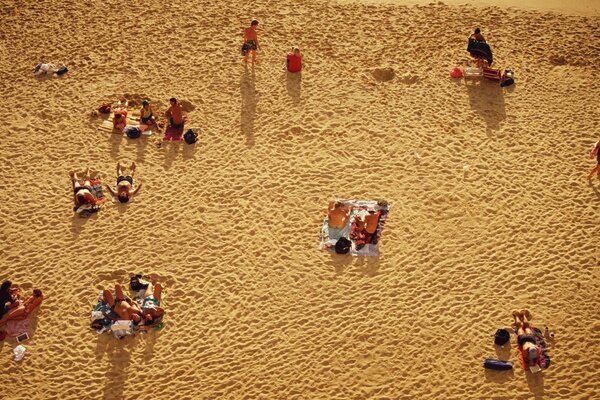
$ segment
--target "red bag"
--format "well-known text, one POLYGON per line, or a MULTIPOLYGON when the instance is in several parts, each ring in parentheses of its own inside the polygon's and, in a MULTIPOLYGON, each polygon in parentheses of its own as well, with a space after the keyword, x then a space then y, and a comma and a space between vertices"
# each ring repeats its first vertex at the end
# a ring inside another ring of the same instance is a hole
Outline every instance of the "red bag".
POLYGON ((111 105, 107 103, 105 103, 100 106, 98 110, 99 113, 107 114, 111 113, 111 105))

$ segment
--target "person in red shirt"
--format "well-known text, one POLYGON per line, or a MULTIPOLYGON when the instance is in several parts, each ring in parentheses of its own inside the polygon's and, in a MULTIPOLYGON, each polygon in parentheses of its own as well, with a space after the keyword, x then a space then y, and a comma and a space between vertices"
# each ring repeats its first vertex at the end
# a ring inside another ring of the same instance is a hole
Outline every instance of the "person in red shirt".
POLYGON ((293 73, 300 72, 302 68, 302 55, 299 48, 297 47, 293 47, 292 52, 288 53, 287 58, 287 67, 288 71, 293 73))
POLYGON ((247 62, 248 53, 252 53, 252 63, 254 63, 256 58, 256 52, 260 47, 258 40, 256 31, 258 26, 258 20, 253 20, 250 27, 245 29, 243 35, 243 40, 242 53, 244 57, 243 62, 247 62))

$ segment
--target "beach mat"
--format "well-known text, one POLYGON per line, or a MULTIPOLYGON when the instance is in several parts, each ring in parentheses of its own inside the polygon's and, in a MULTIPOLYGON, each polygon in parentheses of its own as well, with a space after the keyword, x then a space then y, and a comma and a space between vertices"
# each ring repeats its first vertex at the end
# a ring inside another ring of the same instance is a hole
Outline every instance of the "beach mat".
POLYGON ((30 327, 30 315, 23 319, 14 319, 7 321, 5 327, 7 336, 16 337, 25 333, 31 336, 30 327))
POLYGON ((180 141, 182 140, 183 132, 184 129, 183 126, 179 127, 168 126, 166 130, 164 135, 163 140, 180 141))

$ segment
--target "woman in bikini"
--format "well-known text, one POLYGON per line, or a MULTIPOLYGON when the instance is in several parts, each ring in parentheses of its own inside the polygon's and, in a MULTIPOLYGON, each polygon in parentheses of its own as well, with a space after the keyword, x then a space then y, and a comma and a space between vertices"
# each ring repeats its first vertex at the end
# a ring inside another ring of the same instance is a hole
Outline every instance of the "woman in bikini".
POLYGON ((158 282, 153 284, 149 284, 144 296, 144 299, 142 305, 142 315, 144 319, 144 325, 149 326, 154 325, 161 322, 164 314, 164 309, 160 307, 160 303, 162 290, 162 285, 158 282))
POLYGON ((74 211, 77 211, 80 207, 85 206, 91 207, 95 206, 97 201, 96 197, 92 193, 93 189, 91 185, 91 181, 89 169, 88 167, 85 172, 85 178, 82 182, 75 171, 71 171, 69 174, 73 185, 74 195, 74 211))
POLYGON ((133 161, 130 167, 131 173, 130 175, 124 175, 122 167, 120 163, 117 164, 117 177, 116 186, 114 190, 109 186, 106 187, 113 196, 118 198, 121 203, 125 203, 129 202, 132 197, 136 195, 141 188, 143 183, 139 183, 134 190, 134 181, 133 177, 135 172, 136 165, 133 161))
POLYGON ((514 310, 512 314, 514 318, 516 329, 517 327, 517 337, 518 345, 523 349, 523 353, 527 366, 534 366, 538 363, 541 350, 536 344, 536 341, 530 324, 528 320, 531 316, 528 310, 525 309, 520 311, 514 310))
MULTIPOLYGON (((118 315, 118 319, 125 320, 132 320, 136 325, 140 323, 142 319, 141 314, 141 310, 134 301, 130 299, 126 299, 121 286, 117 283, 115 286, 115 294, 114 298, 110 291, 106 290, 103 291, 103 300, 111 307, 112 311, 118 315)), ((116 320, 108 312, 104 315, 112 320, 116 320)))
POLYGON ((31 314, 41 303, 43 299, 43 295, 41 289, 33 289, 33 295, 24 301, 18 299, 16 302, 18 305, 5 314, 0 320, 0 326, 3 326, 8 320, 15 319, 20 317, 25 318, 31 314))

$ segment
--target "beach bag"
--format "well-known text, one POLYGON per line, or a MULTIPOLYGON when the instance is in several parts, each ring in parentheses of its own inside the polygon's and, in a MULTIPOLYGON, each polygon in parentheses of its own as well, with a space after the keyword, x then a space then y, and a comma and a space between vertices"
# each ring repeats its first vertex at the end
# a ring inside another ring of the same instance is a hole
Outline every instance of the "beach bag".
POLYGON ((198 136, 192 129, 188 129, 185 133, 183 137, 185 142, 188 144, 192 144, 196 142, 197 140, 197 136, 198 136))
POLYGON ((490 358, 486 358, 484 362, 484 368, 488 369, 497 370, 510 370, 514 367, 513 366, 512 362, 499 360, 490 358))
POLYGON ((131 127, 126 129, 126 135, 131 139, 139 138, 141 135, 141 131, 139 128, 135 127, 131 127))
POLYGON ((101 113, 106 114, 110 114, 111 112, 111 105, 107 103, 104 104, 103 104, 98 108, 98 112, 101 113))
POLYGON ((335 252, 338 254, 346 254, 350 251, 351 245, 351 241, 348 239, 344 237, 340 237, 336 243, 335 246, 335 252))
POLYGON ((135 292, 139 291, 143 289, 147 289, 149 285, 147 284, 143 284, 138 280, 143 277, 141 276, 143 275, 135 275, 130 278, 130 286, 131 290, 135 292))
POLYGON ((133 321, 129 320, 118 320, 114 322, 111 327, 111 330, 114 336, 118 339, 122 339, 128 336, 133 335, 133 321))
POLYGON ((61 65, 57 71, 56 70, 56 74, 60 76, 63 75, 69 71, 65 65, 61 65))
POLYGON ((505 329, 498 329, 495 334, 495 338, 494 341, 495 345, 502 346, 506 344, 510 339, 510 333, 505 329))

